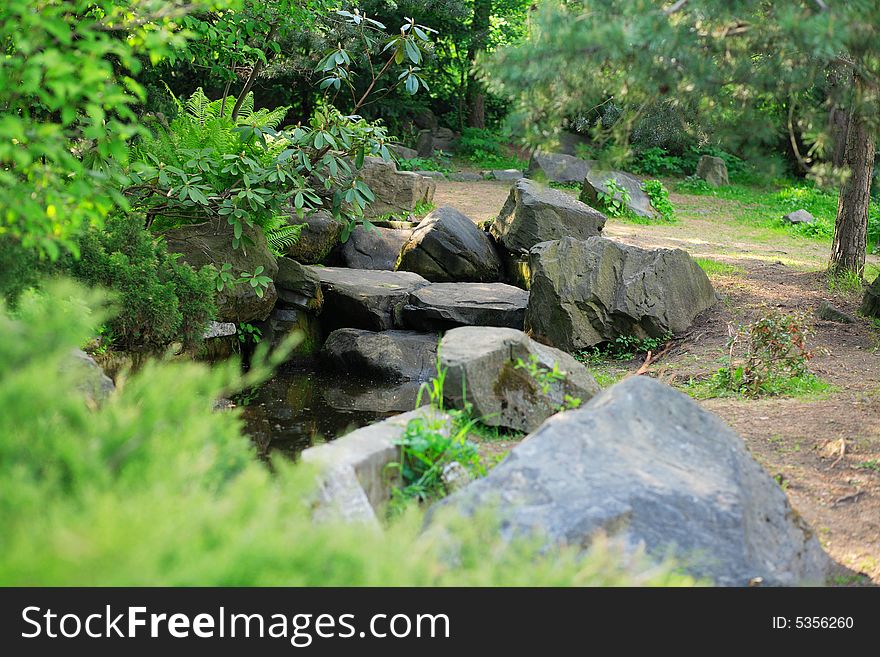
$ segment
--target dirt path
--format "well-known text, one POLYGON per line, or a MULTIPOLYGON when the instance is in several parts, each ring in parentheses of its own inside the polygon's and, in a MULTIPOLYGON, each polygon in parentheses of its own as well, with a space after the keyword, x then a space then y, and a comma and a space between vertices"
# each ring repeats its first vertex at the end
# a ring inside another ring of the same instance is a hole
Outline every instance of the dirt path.
MULTIPOLYGON (((831 555, 842 564, 880 582, 880 330, 861 317, 852 325, 815 320, 810 348, 816 353, 810 368, 833 387, 831 392, 814 398, 775 398, 755 401, 737 398, 710 399, 699 402, 726 420, 743 437, 754 455, 781 483, 796 510, 808 520, 831 555)), ((714 198, 672 194, 679 219, 677 223, 648 226, 609 221, 605 236, 638 246, 682 248, 694 255, 733 265, 730 272, 711 276, 724 301, 703 315, 671 353, 652 368, 651 374, 677 386, 709 375, 720 366, 730 325, 736 326, 756 318, 766 307, 813 312, 823 299, 855 316, 859 296, 830 290, 822 271, 828 259, 828 243, 781 234, 734 221, 735 203, 714 198)), ((459 183, 440 181, 435 198, 435 205, 452 204, 476 221, 492 218, 505 202, 510 184, 493 182, 459 183)), ((619 375, 635 370, 640 363, 613 363, 608 367, 619 375)))

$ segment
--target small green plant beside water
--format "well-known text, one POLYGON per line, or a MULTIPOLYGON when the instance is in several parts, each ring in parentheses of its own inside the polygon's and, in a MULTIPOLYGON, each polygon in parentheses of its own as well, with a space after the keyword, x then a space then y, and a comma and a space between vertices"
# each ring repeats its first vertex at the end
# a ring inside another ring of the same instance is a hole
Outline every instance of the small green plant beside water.
POLYGON ((483 477, 486 473, 486 467, 480 456, 476 445, 467 438, 476 421, 459 422, 461 415, 451 416, 444 412, 444 388, 447 370, 441 367, 438 353, 435 378, 421 385, 416 403, 417 408, 421 407, 423 395, 427 394, 429 402, 425 414, 408 422, 403 435, 396 443, 400 448, 400 460, 387 466, 391 471, 398 470, 401 480, 401 486, 392 488, 392 497, 387 513, 391 518, 400 515, 412 502, 427 503, 448 495, 446 471, 453 468, 463 470, 463 476, 470 478, 483 477))

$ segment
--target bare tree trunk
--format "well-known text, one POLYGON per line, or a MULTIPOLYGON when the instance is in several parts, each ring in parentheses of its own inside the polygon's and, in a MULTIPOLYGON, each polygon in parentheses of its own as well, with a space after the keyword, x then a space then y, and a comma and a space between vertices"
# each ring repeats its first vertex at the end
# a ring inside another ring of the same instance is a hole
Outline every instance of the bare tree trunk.
POLYGON ((840 190, 830 265, 830 271, 850 271, 862 276, 864 272, 867 241, 867 224, 871 182, 875 152, 875 138, 865 120, 857 112, 850 112, 846 134, 846 147, 844 155, 844 165, 849 171, 849 176, 840 190))
POLYGON ((848 112, 843 108, 836 106, 831 109, 829 116, 829 131, 832 139, 833 145, 831 156, 831 162, 835 168, 842 168, 844 165, 844 157, 846 148, 848 117, 848 112))
MULTIPOLYGON (((468 52, 469 64, 473 67, 478 55, 487 49, 492 9, 492 0, 475 0, 471 30, 472 32, 471 42, 468 52)), ((468 122, 469 126, 477 128, 485 128, 485 93, 481 83, 476 78, 472 68, 468 76, 467 90, 468 122)))

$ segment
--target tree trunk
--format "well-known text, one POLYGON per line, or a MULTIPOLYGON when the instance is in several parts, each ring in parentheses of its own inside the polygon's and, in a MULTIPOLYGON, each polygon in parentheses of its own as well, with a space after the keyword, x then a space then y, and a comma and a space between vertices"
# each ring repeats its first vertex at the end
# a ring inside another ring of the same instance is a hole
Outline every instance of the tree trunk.
POLYGON ((867 224, 871 182, 875 152, 875 138, 865 120, 856 111, 849 113, 844 156, 844 166, 849 170, 849 176, 840 190, 830 265, 830 271, 850 271, 862 276, 864 272, 867 241, 867 224))
POLYGON ((492 0, 474 0, 474 6, 471 30, 471 41, 468 51, 468 60, 471 67, 468 76, 466 95, 468 111, 468 125, 477 128, 485 128, 485 93, 481 83, 477 80, 473 69, 477 56, 487 49, 492 9, 492 0))
POLYGON ((848 120, 848 112, 843 108, 836 106, 831 109, 829 116, 829 130, 833 145, 831 156, 831 162, 835 168, 842 168, 845 163, 844 157, 846 149, 846 144, 848 120))

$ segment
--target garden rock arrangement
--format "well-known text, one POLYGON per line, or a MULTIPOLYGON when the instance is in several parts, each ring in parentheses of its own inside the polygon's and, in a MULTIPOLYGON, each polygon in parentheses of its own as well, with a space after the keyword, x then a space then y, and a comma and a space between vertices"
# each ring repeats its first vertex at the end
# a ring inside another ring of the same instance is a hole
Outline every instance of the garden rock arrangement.
POLYGON ((641 181, 633 175, 618 171, 601 171, 590 169, 584 179, 580 200, 593 206, 599 203, 599 194, 614 196, 618 200, 623 201, 626 208, 636 216, 648 219, 655 219, 659 217, 657 210, 652 206, 650 198, 643 190, 641 181), (611 183, 626 191, 627 198, 621 198, 620 192, 612 192, 611 183))
POLYGON ((377 332, 346 328, 334 331, 328 336, 322 351, 322 358, 332 367, 351 374, 377 378, 384 381, 426 381, 436 373, 436 363, 438 335, 401 330, 392 330, 377 332))
POLYGON ((696 170, 696 176, 706 181, 710 186, 715 187, 725 186, 729 184, 728 170, 725 161, 718 157, 703 155, 699 161, 696 170))
POLYGON ((375 196, 375 201, 369 204, 364 215, 370 217, 410 212, 421 203, 427 204, 433 200, 437 184, 434 180, 409 171, 398 171, 396 164, 379 159, 368 157, 358 174, 359 179, 368 185, 375 196))
POLYGON ((750 455, 741 438, 719 419, 685 395, 649 377, 631 377, 594 397, 584 408, 551 417, 485 478, 472 483, 440 504, 470 515, 480 507, 494 505, 502 517, 502 532, 507 536, 534 536, 545 542, 587 547, 603 531, 629 551, 644 545, 648 555, 661 561, 671 551, 688 572, 726 586, 820 584, 827 578, 831 564, 814 534, 791 508, 785 494, 750 455))
POLYGON ((444 391, 444 398, 456 408, 463 409, 467 403, 472 405, 474 416, 482 418, 482 423, 524 431, 534 431, 544 420, 575 400, 585 402, 599 392, 599 387, 585 366, 563 351, 537 343, 520 330, 477 326, 452 329, 444 335, 440 348, 441 367, 447 370, 444 391), (529 365, 544 372, 537 377, 529 371, 529 365), (558 376, 546 376, 551 371, 559 372, 558 376))
MULTIPOLYGON (((275 278, 278 270, 275 258, 269 249, 267 239, 263 231, 258 227, 243 225, 242 237, 251 241, 247 248, 233 248, 233 227, 223 218, 217 218, 198 224, 185 225, 163 232, 169 253, 182 253, 182 260, 197 269, 211 263, 218 271, 227 263, 232 266, 232 274, 237 277, 244 272, 252 274, 261 266, 263 274, 271 279, 275 278)), ((274 283, 270 282, 261 296, 251 284, 227 285, 217 295, 217 321, 239 323, 263 320, 267 318, 275 305, 277 294, 274 283)))
POLYGON ((425 217, 413 232, 400 253, 398 269, 418 273, 428 280, 436 282, 468 281, 477 282, 490 282, 499 280, 501 264, 490 238, 469 218, 450 206, 444 206, 433 211, 425 217))
POLYGON ((412 229, 402 229, 358 226, 352 232, 348 240, 341 246, 341 257, 345 267, 360 269, 385 270, 394 271, 402 246, 408 242, 412 234, 412 229))
POLYGON ((530 159, 527 176, 533 179, 566 184, 582 184, 595 162, 578 158, 571 155, 556 153, 539 152, 534 153, 530 159))
POLYGON ((516 287, 501 283, 434 283, 411 291, 407 304, 402 309, 403 322, 406 327, 426 331, 439 331, 461 326, 475 326, 508 327, 522 329, 529 297, 528 292, 516 287))
POLYGON ((583 239, 600 234, 606 220, 604 215, 567 194, 527 179, 521 179, 515 183, 505 204, 490 228, 490 233, 507 250, 514 253, 526 252, 540 242, 567 237, 583 239))
POLYGON ((715 303, 716 295, 706 274, 685 251, 664 249, 649 250, 623 245, 602 237, 594 237, 584 241, 568 238, 539 244, 531 250, 529 260, 531 275, 530 297, 525 322, 526 328, 535 338, 569 352, 587 348, 626 335, 639 338, 660 337, 686 330, 698 314, 715 303))

